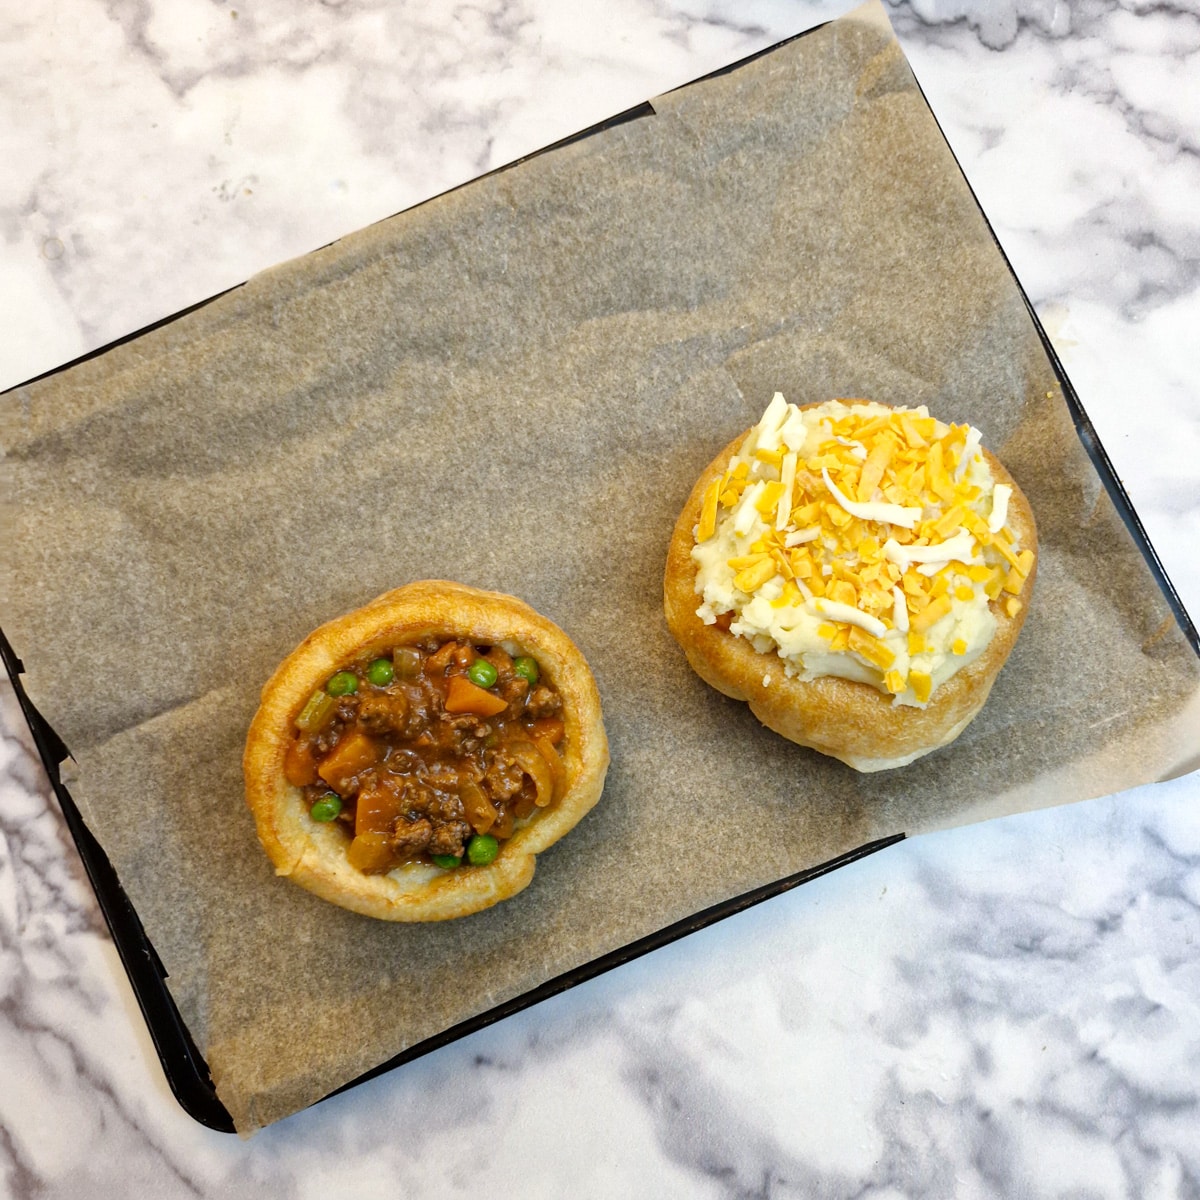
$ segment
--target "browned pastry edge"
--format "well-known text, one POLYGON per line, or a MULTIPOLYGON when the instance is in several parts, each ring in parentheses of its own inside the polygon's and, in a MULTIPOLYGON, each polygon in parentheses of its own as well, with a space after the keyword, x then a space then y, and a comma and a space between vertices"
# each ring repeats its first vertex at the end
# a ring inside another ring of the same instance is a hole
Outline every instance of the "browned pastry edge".
POLYGON ((256 820, 259 838, 277 871, 326 900, 374 918, 406 922, 444 920, 477 912, 517 893, 533 879, 536 855, 567 833, 592 808, 601 794, 609 759, 598 691, 583 654, 560 628, 515 597, 447 581, 433 580, 410 583, 316 629, 284 660, 263 688, 260 706, 250 726, 243 761, 247 802, 256 820), (323 824, 309 818, 300 790, 286 783, 283 772, 284 755, 295 732, 293 721, 304 703, 334 672, 359 655, 383 651, 429 636, 465 638, 480 644, 513 643, 537 659, 541 673, 562 695, 565 735, 561 748, 565 771, 559 799, 503 843, 495 861, 485 867, 463 866, 447 872, 424 866, 403 866, 385 874, 367 875, 350 866, 345 855, 350 840, 337 823, 323 824))
POLYGON ((1011 475, 992 453, 982 450, 995 481, 1013 487, 1007 521, 1021 547, 1033 550, 1036 558, 1021 596, 1022 608, 1010 618, 997 600, 989 604, 998 624, 991 642, 976 660, 935 689, 925 709, 899 705, 869 684, 830 676, 807 681, 787 677, 776 652, 759 653, 748 640, 703 622, 695 613, 702 600, 695 590, 697 567, 691 555, 704 492, 712 480, 722 474, 750 430, 736 437, 715 457, 697 481, 675 525, 667 555, 664 579, 664 607, 668 625, 696 673, 714 688, 735 699, 746 701, 754 715, 765 725, 789 740, 833 757, 864 773, 901 766, 954 740, 979 711, 1015 643, 1028 611, 1037 569, 1037 531, 1031 507, 1011 475))

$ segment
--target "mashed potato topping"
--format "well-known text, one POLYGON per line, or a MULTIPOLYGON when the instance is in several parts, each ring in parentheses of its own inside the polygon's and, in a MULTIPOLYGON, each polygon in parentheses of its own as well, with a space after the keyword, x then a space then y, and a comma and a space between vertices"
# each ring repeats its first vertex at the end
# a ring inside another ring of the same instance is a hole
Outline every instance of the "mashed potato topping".
POLYGON ((974 660, 988 646, 997 624, 989 603, 1001 603, 1010 617, 1020 611, 1022 590, 1033 563, 1033 551, 1020 548, 1006 522, 1010 487, 995 482, 980 448, 980 432, 969 425, 947 425, 929 416, 926 408, 895 408, 864 400, 834 400, 802 410, 776 393, 765 413, 704 496, 692 556, 697 565, 698 616, 707 624, 720 622, 764 653, 777 652, 786 674, 806 680, 833 675, 870 684, 902 704, 923 707, 940 684, 974 660))

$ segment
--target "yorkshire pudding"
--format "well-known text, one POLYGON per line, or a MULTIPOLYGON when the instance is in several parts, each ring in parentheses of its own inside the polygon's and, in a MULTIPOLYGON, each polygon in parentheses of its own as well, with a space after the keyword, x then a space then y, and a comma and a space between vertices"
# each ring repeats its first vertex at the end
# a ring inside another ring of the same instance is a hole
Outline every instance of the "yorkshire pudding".
POLYGON ((601 795, 609 758, 598 691, 583 654, 559 627, 513 596, 436 580, 410 583, 316 629, 287 657, 263 687, 260 706, 251 724, 244 754, 246 795, 263 847, 279 873, 334 904, 380 919, 413 922, 449 919, 477 912, 517 893, 533 879, 536 856, 576 826, 601 795))
POLYGON ((760 423, 729 443, 700 475, 676 523, 665 563, 664 600, 667 624, 698 675, 722 693, 746 702, 761 722, 784 737, 867 772, 902 766, 956 739, 981 708, 1024 623, 1036 573, 1037 535, 1033 512, 1016 482, 970 426, 942 424, 922 409, 893 408, 864 400, 839 400, 797 408, 777 393, 760 423))

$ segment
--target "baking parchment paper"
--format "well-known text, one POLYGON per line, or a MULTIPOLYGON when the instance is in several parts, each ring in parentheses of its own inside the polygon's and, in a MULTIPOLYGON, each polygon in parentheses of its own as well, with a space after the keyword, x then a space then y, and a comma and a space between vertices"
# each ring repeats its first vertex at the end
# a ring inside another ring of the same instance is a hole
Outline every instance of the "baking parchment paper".
POLYGON ((724 73, 654 100, 650 113, 515 165, 249 281, 243 288, 104 355, 5 396, 11 514, 4 626, 26 666, 29 694, 74 753, 73 792, 142 919, 222 1100, 243 1133, 285 1116, 415 1044, 684 917, 880 838, 1109 792, 1183 770, 1197 734, 1198 664, 1081 446, 1024 302, 876 4, 724 73), (940 417, 977 424, 1028 493, 1041 527, 1041 565, 1026 631, 982 714, 952 747, 904 770, 866 777, 780 739, 692 675, 661 617, 661 570, 672 525, 696 475, 720 446, 755 420, 776 389, 800 404, 846 394, 928 406, 940 417), (601 805, 541 860, 532 886, 513 900, 464 921, 400 927, 346 913, 273 876, 242 800, 241 749, 261 683, 310 628, 404 581, 447 577, 520 595, 571 632, 593 666, 602 693, 614 761, 601 805))

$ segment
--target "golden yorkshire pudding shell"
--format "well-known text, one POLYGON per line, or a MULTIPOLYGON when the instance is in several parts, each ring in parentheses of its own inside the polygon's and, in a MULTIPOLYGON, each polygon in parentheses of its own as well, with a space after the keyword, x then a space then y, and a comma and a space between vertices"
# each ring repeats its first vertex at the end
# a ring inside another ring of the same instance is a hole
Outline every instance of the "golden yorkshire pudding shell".
POLYGON ((480 911, 521 891, 533 878, 536 855, 569 832, 601 796, 609 758, 598 690, 582 653, 559 627, 517 598, 448 581, 433 580, 410 583, 316 629, 284 660, 263 688, 260 706, 250 726, 243 761, 247 803, 254 816, 260 840, 276 871, 329 902, 378 919, 406 922, 445 920, 480 911), (384 651, 431 636, 472 640, 479 644, 513 643, 537 659, 544 678, 556 688, 562 699, 564 776, 559 799, 504 841, 493 863, 444 871, 430 865, 408 863, 383 874, 364 874, 347 863, 348 836, 337 824, 313 821, 306 810, 300 789, 287 783, 283 771, 285 753, 295 733, 294 720, 306 701, 334 672, 361 655, 384 651))
POLYGON ((982 450, 995 482, 1014 488, 1008 507, 1008 523, 1020 545, 1034 551, 1035 559, 1023 593, 1023 605, 1015 617, 1009 617, 1000 603, 990 602, 998 626, 991 641, 978 658, 937 687, 925 708, 898 705, 870 684, 829 676, 807 681, 786 677, 776 652, 760 653, 748 640, 702 621, 695 613, 702 600, 695 590, 697 567, 691 556, 703 495, 713 479, 720 476, 749 433, 747 429, 716 455, 697 481, 675 525, 667 555, 664 579, 664 605, 667 624, 699 677, 729 697, 747 702, 754 715, 765 725, 789 740, 833 757, 864 773, 902 766, 953 741, 981 709, 1000 670, 1013 648, 1028 611, 1037 567, 1037 537, 1035 521, 1027 499, 1000 461, 986 449, 982 450))

